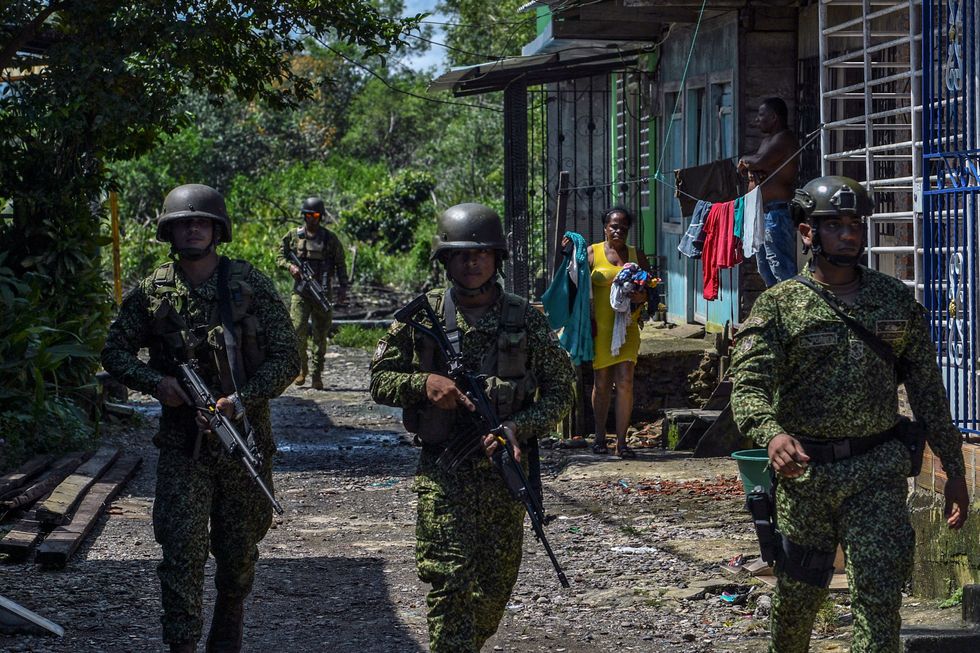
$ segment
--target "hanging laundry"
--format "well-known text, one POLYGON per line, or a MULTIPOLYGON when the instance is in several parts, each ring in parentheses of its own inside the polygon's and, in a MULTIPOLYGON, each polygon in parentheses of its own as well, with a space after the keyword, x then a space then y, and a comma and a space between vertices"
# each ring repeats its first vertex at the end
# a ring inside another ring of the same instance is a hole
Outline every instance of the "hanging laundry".
POLYGON ((742 250, 745 258, 749 258, 755 255, 764 241, 764 212, 760 186, 744 195, 744 213, 742 235, 742 250))
POLYGON ((550 286, 542 296, 542 301, 551 329, 563 329, 558 342, 569 354, 574 364, 578 365, 593 360, 594 356, 591 320, 591 281, 588 260, 588 246, 583 236, 575 232, 568 231, 563 235, 570 239, 574 246, 574 253, 564 256, 550 286), (576 273, 573 281, 569 272, 573 265, 576 273))
POLYGON ((682 215, 686 216, 692 215, 698 200, 703 200, 711 202, 721 202, 733 200, 739 195, 739 178, 736 167, 729 158, 706 164, 674 171, 675 175, 675 194, 680 204, 682 215))
POLYGON ((735 238, 741 240, 742 236, 744 212, 744 197, 739 197, 734 200, 733 217, 733 234, 735 238))
POLYGON ((743 260, 740 242, 734 236, 734 201, 713 204, 705 224, 705 240, 702 255, 703 277, 703 297, 709 301, 717 299, 720 286, 719 270, 733 267, 743 260))
POLYGON ((701 257, 704 240, 704 236, 703 229, 706 218, 711 207, 711 203, 703 200, 696 204, 692 218, 688 228, 677 247, 678 250, 687 257, 696 259, 701 257))

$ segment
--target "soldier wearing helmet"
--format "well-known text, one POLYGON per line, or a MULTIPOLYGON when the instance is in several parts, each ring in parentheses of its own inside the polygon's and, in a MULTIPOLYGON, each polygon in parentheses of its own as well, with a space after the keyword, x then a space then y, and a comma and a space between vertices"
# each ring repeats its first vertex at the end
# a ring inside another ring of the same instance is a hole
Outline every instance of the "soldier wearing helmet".
MULTIPOLYGON (((432 586, 427 598, 430 650, 436 653, 476 653, 496 630, 517 577, 521 559, 524 515, 523 505, 512 498, 488 457, 498 445, 489 433, 484 439, 487 456, 480 453, 451 473, 435 463, 450 441, 473 430, 472 404, 447 375, 443 359, 429 338, 398 322, 379 343, 371 365, 371 393, 376 402, 402 408, 406 429, 415 434, 421 453, 415 484, 418 495, 416 560, 419 578, 432 586)), ((448 208, 438 219, 431 255, 444 266, 450 287, 429 293, 428 298, 450 334, 458 334, 461 352, 467 368, 485 373, 488 393, 517 452, 527 454, 529 441, 545 431, 566 413, 571 403, 573 371, 568 358, 541 313, 531 308, 526 299, 503 291, 497 274, 508 253, 500 219, 492 209, 472 202, 448 208)))
POLYGON ((271 280, 246 262, 217 255, 216 247, 232 240, 232 227, 221 193, 200 183, 176 187, 167 196, 157 224, 157 239, 170 244, 173 261, 165 264, 127 293, 119 313, 110 327, 101 359, 106 370, 126 386, 156 397, 162 405, 159 430, 153 441, 160 449, 153 516, 154 532, 164 555, 159 567, 163 612, 163 639, 173 653, 193 652, 203 629, 201 599, 209 547, 216 561, 217 600, 208 639, 208 650, 237 651, 241 649, 245 598, 252 588, 258 544, 272 523, 272 507, 237 460, 223 454, 220 444, 201 422, 188 396, 177 380, 179 363, 194 361, 200 375, 217 398, 217 408, 234 420, 249 419, 256 448, 264 461, 260 473, 271 488, 271 461, 275 449, 267 402, 286 388, 299 369, 295 335, 287 312, 271 280), (143 362, 137 354, 143 346, 150 350, 149 362, 143 362), (225 338, 226 328, 234 332, 234 339, 225 338))
POLYGON ((332 324, 332 311, 326 311, 314 301, 301 294, 301 273, 299 268, 289 260, 286 254, 291 251, 309 266, 317 281, 334 300, 333 279, 337 280, 336 303, 345 304, 348 287, 348 278, 343 245, 333 232, 321 225, 328 215, 323 200, 318 197, 309 197, 303 201, 300 212, 304 225, 287 233, 283 238, 276 262, 279 266, 288 270, 295 282, 290 304, 290 315, 299 340, 299 353, 301 370, 295 381, 295 385, 303 385, 309 373, 307 346, 307 337, 311 334, 313 341, 313 358, 311 387, 322 390, 322 374, 326 349, 326 340, 332 324), (312 331, 308 326, 312 320, 312 331))
POLYGON ((861 184, 847 177, 825 176, 796 191, 792 206, 804 244, 815 256, 800 275, 762 292, 738 334, 732 361, 734 386, 730 404, 741 431, 767 449, 775 478, 775 518, 781 542, 776 555, 777 588, 773 604, 770 651, 807 651, 813 620, 827 593, 838 545, 846 551, 854 622, 853 650, 899 651, 901 591, 911 571, 915 539, 906 506, 907 476, 916 474, 916 460, 921 463, 922 437, 940 458, 948 478, 945 488, 947 524, 957 530, 965 522, 969 505, 960 434, 952 422, 923 308, 901 281, 861 265, 868 216, 873 213, 873 202, 861 184), (904 422, 898 412, 898 384, 903 383, 916 421, 904 422))

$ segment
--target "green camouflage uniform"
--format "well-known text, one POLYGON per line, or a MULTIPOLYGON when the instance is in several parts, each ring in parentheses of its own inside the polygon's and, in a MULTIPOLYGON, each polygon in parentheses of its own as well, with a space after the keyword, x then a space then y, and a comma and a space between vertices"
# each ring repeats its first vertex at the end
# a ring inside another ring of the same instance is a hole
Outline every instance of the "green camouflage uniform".
MULTIPOLYGON (((215 583, 220 594, 239 599, 250 593, 258 554, 257 545, 271 525, 271 506, 240 463, 222 453, 220 443, 212 436, 206 438, 196 461, 191 455, 198 432, 194 408, 162 406, 159 430, 153 441, 160 449, 153 517, 154 533, 164 552, 158 571, 162 592, 164 642, 197 641, 201 634, 204 569, 210 547, 217 564, 215 583)), ((177 361, 156 336, 154 314, 168 301, 190 328, 213 324, 217 307, 217 272, 197 288, 190 288, 177 265, 172 284, 163 298, 152 274, 127 294, 117 317, 111 325, 101 359, 106 370, 130 388, 152 395, 163 376, 178 376, 177 361), (150 347, 150 364, 143 363, 137 355, 141 347, 150 347)), ((253 295, 248 313, 258 320, 257 338, 265 359, 251 372, 239 392, 254 432, 257 447, 263 456, 262 476, 271 489, 271 462, 275 448, 267 403, 286 388, 298 371, 295 335, 286 311, 270 279, 251 267, 243 280, 253 295)), ((217 398, 221 382, 211 347, 206 340, 198 349, 199 373, 217 398)), ((221 341, 213 329, 207 338, 212 342, 221 341)))
MULTIPOLYGON (((786 281, 762 293, 739 333, 732 362, 734 385, 731 403, 739 429, 765 448, 779 432, 814 439, 860 438, 888 430, 898 421, 897 372, 877 355, 810 289, 795 281, 786 281)), ((829 552, 841 544, 845 552, 854 619, 853 651, 899 651, 901 590, 911 570, 914 536, 906 506, 909 453, 904 445, 893 439, 865 454, 829 464, 810 464, 801 477, 778 479, 776 498, 778 527, 791 542, 829 552)), ((928 425, 928 442, 950 476, 964 474, 960 434, 953 424, 922 307, 899 280, 860 266, 861 283, 850 315, 893 347, 914 415, 928 425)), ((771 625, 771 652, 806 652, 814 618, 828 591, 779 574, 771 625)))
MULTIPOLYGON (((291 249, 300 259, 305 260, 311 268, 316 279, 323 287, 329 299, 333 302, 332 281, 335 275, 342 292, 346 293, 348 282, 344 248, 337 236, 328 229, 318 226, 316 234, 313 238, 308 238, 304 227, 292 230, 283 237, 280 251, 277 257, 277 264, 287 270, 291 264, 284 254, 291 249)), ((310 331, 308 325, 311 318, 313 322, 312 334, 313 344, 313 375, 315 379, 322 373, 326 348, 326 340, 332 324, 332 311, 324 312, 318 304, 301 296, 296 289, 299 282, 295 282, 290 302, 290 316, 298 338, 301 369, 305 375, 308 370, 307 337, 310 331)))
MULTIPOLYGON (((419 578, 432 586, 427 596, 430 650, 436 653, 476 653, 496 630, 517 577, 521 559, 524 515, 523 505, 511 498, 503 481, 483 454, 463 462, 454 475, 435 464, 440 450, 426 445, 422 450, 414 486, 418 496, 416 561, 419 578)), ((516 425, 519 440, 549 432, 568 410, 572 397, 572 367, 542 315, 532 308, 526 315, 528 366, 538 381, 538 396, 509 417, 516 425)), ((420 371, 415 335, 409 327, 397 323, 379 343, 372 365, 371 393, 376 402, 408 409, 427 403, 425 385, 428 374, 420 371)), ((462 332, 461 350, 467 370, 478 370, 486 353, 496 350, 503 301, 499 299, 472 328, 457 312, 457 321, 462 332)), ((456 429, 464 433, 472 417, 464 408, 456 411, 456 429)), ((430 295, 430 303, 442 295, 441 291, 430 295)))

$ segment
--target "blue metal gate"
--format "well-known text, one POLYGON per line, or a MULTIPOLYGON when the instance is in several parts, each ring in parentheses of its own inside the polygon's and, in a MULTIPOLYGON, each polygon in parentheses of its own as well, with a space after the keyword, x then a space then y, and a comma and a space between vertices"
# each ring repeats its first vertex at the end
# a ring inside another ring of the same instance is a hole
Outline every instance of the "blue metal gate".
POLYGON ((980 212, 980 144, 977 137, 977 73, 976 18, 974 0, 924 0, 922 30, 923 92, 923 176, 922 183, 923 239, 923 295, 955 422, 966 433, 978 433, 977 383, 978 379, 977 339, 978 219, 980 212))

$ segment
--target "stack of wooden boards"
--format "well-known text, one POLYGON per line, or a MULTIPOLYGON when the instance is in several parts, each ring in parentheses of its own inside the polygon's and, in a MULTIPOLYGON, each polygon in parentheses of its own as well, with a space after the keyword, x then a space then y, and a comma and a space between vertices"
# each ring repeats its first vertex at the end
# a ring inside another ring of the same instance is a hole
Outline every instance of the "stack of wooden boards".
POLYGON ((18 517, 11 530, 0 539, 0 553, 14 560, 28 560, 33 552, 36 563, 48 566, 63 567, 96 523, 100 516, 137 470, 143 459, 135 454, 124 454, 117 447, 103 447, 94 453, 71 453, 58 458, 48 455, 36 456, 14 471, 0 477, 0 521, 12 515, 18 517))

